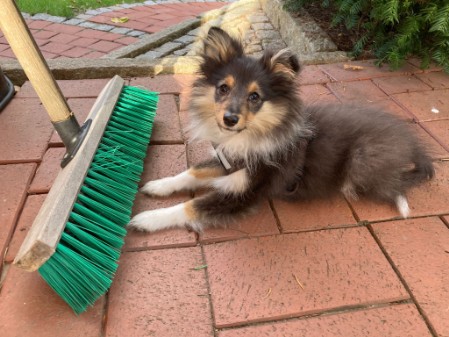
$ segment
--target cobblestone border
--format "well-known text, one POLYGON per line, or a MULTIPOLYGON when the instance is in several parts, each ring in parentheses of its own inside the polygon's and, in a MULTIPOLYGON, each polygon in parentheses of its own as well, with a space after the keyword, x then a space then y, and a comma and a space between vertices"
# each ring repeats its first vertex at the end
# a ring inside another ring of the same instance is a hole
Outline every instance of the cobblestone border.
POLYGON ((317 64, 341 62, 349 59, 347 52, 339 51, 337 47, 327 34, 320 28, 307 12, 302 12, 300 16, 296 18, 292 17, 283 7, 283 0, 259 0, 264 11, 269 18, 274 27, 278 29, 283 39, 294 53, 298 55, 302 63, 307 64, 317 64))

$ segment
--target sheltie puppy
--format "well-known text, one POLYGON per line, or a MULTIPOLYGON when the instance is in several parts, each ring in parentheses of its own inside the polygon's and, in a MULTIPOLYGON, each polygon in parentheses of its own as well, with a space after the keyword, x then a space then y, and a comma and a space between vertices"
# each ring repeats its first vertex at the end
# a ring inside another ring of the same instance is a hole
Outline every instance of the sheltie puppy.
POLYGON ((151 196, 166 196, 179 191, 209 188, 209 193, 172 207, 142 212, 131 219, 130 227, 149 232, 174 227, 187 227, 199 232, 208 226, 221 226, 240 218, 256 206, 261 199, 276 198, 292 200, 328 197, 332 194, 341 193, 348 199, 356 199, 361 196, 395 204, 401 216, 405 218, 409 215, 409 208, 405 193, 408 189, 434 176, 434 169, 430 156, 405 122, 383 111, 361 107, 337 105, 303 107, 297 92, 296 78, 300 71, 300 65, 296 57, 286 49, 276 52, 267 51, 258 59, 245 56, 241 43, 219 28, 212 27, 208 32, 201 55, 200 76, 193 85, 190 107, 191 116, 191 132, 194 139, 208 140, 214 145, 218 156, 175 176, 147 182, 140 191, 151 196))

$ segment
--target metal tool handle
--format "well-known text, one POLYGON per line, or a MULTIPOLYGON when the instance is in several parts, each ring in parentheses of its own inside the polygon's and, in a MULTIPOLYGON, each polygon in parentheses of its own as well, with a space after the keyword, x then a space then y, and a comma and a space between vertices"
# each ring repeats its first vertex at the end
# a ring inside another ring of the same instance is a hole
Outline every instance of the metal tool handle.
POLYGON ((88 122, 81 128, 74 115, 71 111, 44 58, 29 30, 14 0, 0 0, 0 28, 31 83, 39 97, 47 112, 53 125, 60 136, 67 150, 61 165, 63 167, 74 157, 89 129, 90 122, 88 122))

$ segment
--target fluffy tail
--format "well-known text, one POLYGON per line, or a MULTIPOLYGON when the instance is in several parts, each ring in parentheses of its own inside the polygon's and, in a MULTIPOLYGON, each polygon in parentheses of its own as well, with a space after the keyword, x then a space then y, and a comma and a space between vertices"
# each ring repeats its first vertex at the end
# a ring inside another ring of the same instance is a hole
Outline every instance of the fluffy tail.
POLYGON ((431 179, 435 176, 435 171, 434 166, 430 157, 425 153, 421 153, 416 156, 414 160, 415 168, 412 170, 404 173, 403 177, 405 181, 406 181, 412 186, 431 179))

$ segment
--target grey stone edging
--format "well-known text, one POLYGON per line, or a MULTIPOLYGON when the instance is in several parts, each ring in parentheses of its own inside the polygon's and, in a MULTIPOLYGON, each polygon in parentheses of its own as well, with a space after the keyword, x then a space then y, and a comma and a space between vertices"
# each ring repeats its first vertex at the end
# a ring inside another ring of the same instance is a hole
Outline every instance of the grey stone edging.
MULTIPOLYGON (((88 79, 111 78, 115 75, 123 77, 139 77, 154 76, 158 74, 193 74, 198 70, 199 58, 192 56, 182 56, 180 57, 169 57, 160 59, 150 60, 129 58, 119 59, 51 59, 47 61, 49 67, 53 75, 56 80, 73 80, 88 79)), ((2 70, 15 85, 21 86, 27 79, 25 74, 18 61, 12 60, 2 63, 2 70)))
POLYGON ((294 53, 297 54, 303 64, 318 64, 340 62, 347 61, 349 58, 347 53, 343 51, 339 51, 336 45, 329 37, 306 12, 302 12, 300 16, 295 19, 290 13, 283 9, 283 0, 259 0, 264 11, 269 18, 273 26, 278 29, 283 39, 294 53))

